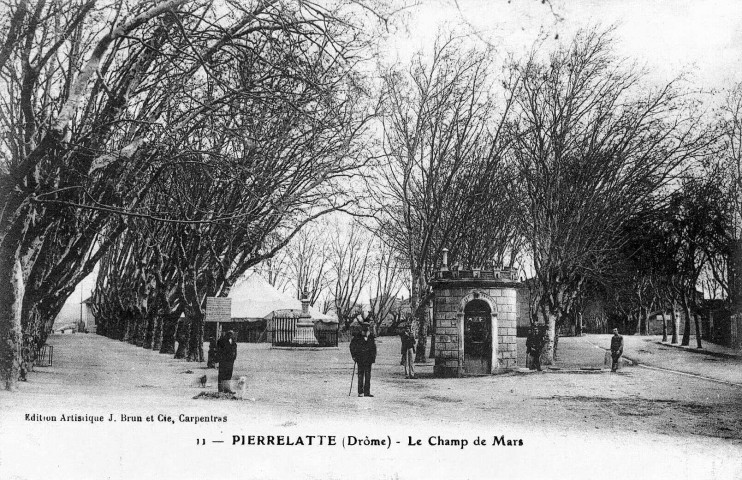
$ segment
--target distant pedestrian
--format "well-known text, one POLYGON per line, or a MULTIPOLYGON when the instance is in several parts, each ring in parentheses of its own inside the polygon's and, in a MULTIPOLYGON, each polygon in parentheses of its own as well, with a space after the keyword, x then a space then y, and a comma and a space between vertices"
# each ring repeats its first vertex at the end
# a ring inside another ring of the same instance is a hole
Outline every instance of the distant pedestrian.
POLYGON ((543 338, 543 334, 537 325, 532 325, 527 338, 526 345, 526 352, 531 358, 531 362, 529 368, 532 370, 542 371, 540 358, 544 343, 543 338))
POLYGON ((624 346, 623 337, 618 333, 618 329, 614 327, 613 332, 613 336, 611 339, 611 346, 610 346, 612 361, 612 372, 617 372, 619 360, 622 355, 624 346))
POLYGON ((214 368, 217 362, 217 343, 215 337, 209 337, 209 343, 207 355, 207 368, 214 368))
POLYGON ((415 378, 414 365, 414 356, 416 352, 415 347, 415 339, 412 328, 411 326, 407 326, 401 336, 402 338, 401 352, 405 371, 405 378, 415 378))
POLYGON ((354 361, 358 366, 358 396, 374 397, 370 392, 371 371, 372 365, 375 362, 377 351, 374 338, 370 331, 369 324, 363 324, 360 332, 355 335, 350 343, 350 352, 354 361))
POLYGON ((221 337, 217 343, 218 357, 218 392, 234 393, 230 387, 230 381, 232 377, 234 364, 237 354, 237 346, 234 338, 234 332, 230 329, 226 334, 221 337))

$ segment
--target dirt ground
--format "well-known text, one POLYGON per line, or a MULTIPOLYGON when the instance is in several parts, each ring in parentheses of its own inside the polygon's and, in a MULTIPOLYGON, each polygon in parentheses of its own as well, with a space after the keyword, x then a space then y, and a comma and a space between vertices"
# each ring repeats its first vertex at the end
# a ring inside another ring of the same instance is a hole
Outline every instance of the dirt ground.
MULTIPOLYGON (((278 350, 264 344, 239 344, 234 377, 247 377, 247 393, 241 400, 193 399, 202 391, 216 391, 216 370, 94 335, 53 335, 48 342, 54 346, 54 366, 36 369, 16 392, 0 392, 0 470, 2 478, 214 478, 215 473, 241 478, 594 478, 597 472, 611 479, 631 475, 637 478, 742 478, 742 359, 719 351, 699 353, 661 344, 657 337, 625 337, 625 355, 635 363, 612 374, 602 365, 609 335, 560 339, 558 364, 542 373, 519 371, 501 375, 450 379, 432 378, 432 364, 417 365, 418 380, 406 380, 400 361, 398 337, 378 338, 379 355, 372 374, 372 398, 358 398, 351 383, 352 363, 345 343, 335 350, 278 350), (335 436, 337 445, 249 445, 249 435, 291 437, 335 436), (59 421, 61 415, 104 416, 104 421, 59 421), (28 420, 30 414, 57 420, 28 420), (202 389, 198 378, 207 375, 207 387, 202 389), (244 434, 248 445, 238 443, 244 434)), ((524 346, 521 338, 519 364, 524 365, 524 346)))

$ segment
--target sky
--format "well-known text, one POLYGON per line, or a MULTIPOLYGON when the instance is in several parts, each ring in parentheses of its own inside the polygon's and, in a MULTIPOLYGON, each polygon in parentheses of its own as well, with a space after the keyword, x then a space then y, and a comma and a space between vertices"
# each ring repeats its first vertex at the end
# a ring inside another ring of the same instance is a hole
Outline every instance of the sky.
POLYGON ((557 0, 544 3, 540 0, 421 0, 420 6, 406 12, 405 24, 388 42, 387 55, 401 59, 430 44, 439 28, 470 35, 474 42, 485 42, 495 47, 498 57, 505 58, 508 53, 526 53, 538 41, 546 51, 561 41, 568 41, 578 29, 590 26, 615 27, 616 54, 636 60, 650 71, 649 81, 664 83, 684 73, 692 86, 705 89, 718 89, 742 81, 742 0, 677 0, 669 1, 647 0, 557 0))

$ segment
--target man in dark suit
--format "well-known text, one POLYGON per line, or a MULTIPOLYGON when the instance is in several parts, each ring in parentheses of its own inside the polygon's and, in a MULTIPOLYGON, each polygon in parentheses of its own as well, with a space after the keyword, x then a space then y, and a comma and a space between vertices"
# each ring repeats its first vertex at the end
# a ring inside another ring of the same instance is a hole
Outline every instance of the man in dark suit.
POLYGON ((207 368, 215 368, 217 361, 217 343, 215 337, 209 337, 209 343, 207 355, 207 368))
POLYGON ((618 328, 613 328, 613 336, 611 339, 611 343, 612 369, 611 367, 612 372, 617 372, 619 360, 622 355, 624 343, 623 338, 618 332, 618 328))
POLYGON ((370 331, 369 324, 363 324, 360 332, 353 337, 350 344, 350 348, 351 356, 358 366, 358 396, 374 397, 370 392, 371 369, 372 365, 375 361, 377 351, 374 338, 370 331))
POLYGON ((221 337, 217 343, 218 361, 218 392, 235 393, 231 390, 229 382, 232 377, 234 362, 237 355, 237 346, 234 338, 234 332, 230 329, 226 334, 221 337))
POLYGON ((530 369, 542 371, 540 359, 544 344, 543 333, 537 325, 532 325, 527 338, 526 345, 526 354, 531 357, 530 369))

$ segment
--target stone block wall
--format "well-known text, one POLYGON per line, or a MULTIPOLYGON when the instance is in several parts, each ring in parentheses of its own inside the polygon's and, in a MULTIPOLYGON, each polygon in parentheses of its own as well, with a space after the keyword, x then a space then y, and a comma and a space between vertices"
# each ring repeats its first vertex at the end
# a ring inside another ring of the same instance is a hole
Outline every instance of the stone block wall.
POLYGON ((496 350, 492 359, 492 373, 517 367, 517 348, 516 344, 517 312, 516 284, 492 280, 480 280, 462 279, 435 282, 433 286, 434 295, 433 314, 435 325, 435 375, 441 377, 458 377, 464 374, 464 309, 467 302, 476 299, 483 300, 489 304, 492 312, 496 314, 495 327, 492 332, 493 339, 496 339, 496 350))

